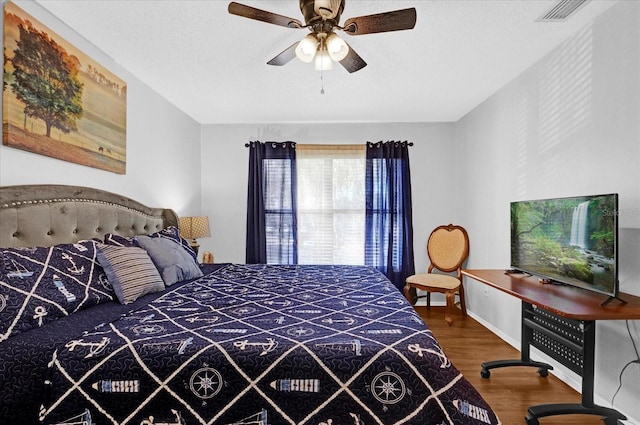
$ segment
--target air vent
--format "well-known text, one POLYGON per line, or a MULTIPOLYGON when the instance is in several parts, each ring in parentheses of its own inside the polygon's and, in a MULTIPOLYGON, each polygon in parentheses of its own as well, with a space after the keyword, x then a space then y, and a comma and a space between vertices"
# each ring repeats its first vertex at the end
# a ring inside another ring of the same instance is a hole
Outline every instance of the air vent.
POLYGON ((575 12, 586 3, 590 0, 560 0, 553 8, 541 16, 536 22, 560 22, 565 21, 575 12))

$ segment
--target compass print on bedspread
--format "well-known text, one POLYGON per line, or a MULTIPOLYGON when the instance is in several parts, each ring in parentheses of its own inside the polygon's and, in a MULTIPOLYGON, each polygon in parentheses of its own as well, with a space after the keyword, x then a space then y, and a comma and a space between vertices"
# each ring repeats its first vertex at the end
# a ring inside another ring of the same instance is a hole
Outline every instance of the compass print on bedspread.
POLYGON ((490 408, 448 360, 440 346, 404 298, 375 268, 354 266, 290 266, 230 265, 166 294, 118 320, 72 339, 52 357, 47 380, 50 397, 43 404, 42 423, 57 424, 87 411, 95 425, 116 424, 150 425, 155 424, 312 424, 465 424, 498 423, 490 408))

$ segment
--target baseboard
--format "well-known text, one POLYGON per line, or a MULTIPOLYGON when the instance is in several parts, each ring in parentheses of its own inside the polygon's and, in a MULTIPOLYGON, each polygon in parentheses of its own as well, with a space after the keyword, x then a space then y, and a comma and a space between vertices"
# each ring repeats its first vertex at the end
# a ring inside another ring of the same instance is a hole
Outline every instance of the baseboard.
MULTIPOLYGON (((582 381, 580 376, 535 348, 531 346, 531 357, 538 361, 541 361, 549 364, 554 367, 549 372, 575 390, 576 392, 581 393, 582 381)), ((520 341, 514 339, 481 318, 471 311, 467 310, 468 315, 514 348, 520 351, 520 341)), ((610 407, 610 401, 605 400, 594 393, 594 402, 598 405, 606 407, 610 407)), ((629 418, 628 414, 621 412, 629 419, 621 422, 627 425, 640 425, 640 420, 633 418, 629 418)))

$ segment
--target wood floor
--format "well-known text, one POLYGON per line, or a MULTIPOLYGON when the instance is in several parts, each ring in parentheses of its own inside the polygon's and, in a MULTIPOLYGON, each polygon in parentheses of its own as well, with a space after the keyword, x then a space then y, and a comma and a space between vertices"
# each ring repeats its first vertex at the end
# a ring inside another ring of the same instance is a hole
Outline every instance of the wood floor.
MULTIPOLYGON (((503 425, 526 424, 525 418, 528 406, 549 403, 579 403, 581 398, 578 392, 551 374, 545 378, 539 376, 535 367, 512 367, 492 369, 490 379, 483 379, 480 375, 480 366, 483 361, 520 358, 519 352, 469 316, 464 318, 456 308, 453 317, 454 322, 452 326, 447 326, 444 320, 444 307, 432 307, 430 311, 425 307, 415 307, 439 341, 449 359, 478 390, 495 411, 503 425)), ((541 418, 540 425, 603 425, 601 417, 588 415, 565 415, 541 418)))

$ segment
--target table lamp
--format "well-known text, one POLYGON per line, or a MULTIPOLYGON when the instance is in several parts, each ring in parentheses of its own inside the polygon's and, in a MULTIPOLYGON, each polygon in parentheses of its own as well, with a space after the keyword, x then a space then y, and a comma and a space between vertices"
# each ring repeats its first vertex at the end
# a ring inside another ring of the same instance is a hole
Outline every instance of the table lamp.
POLYGON ((209 221, 207 216, 195 216, 191 217, 179 217, 179 229, 181 237, 188 240, 191 247, 197 255, 198 253, 199 245, 197 241, 197 238, 210 237, 209 221))

